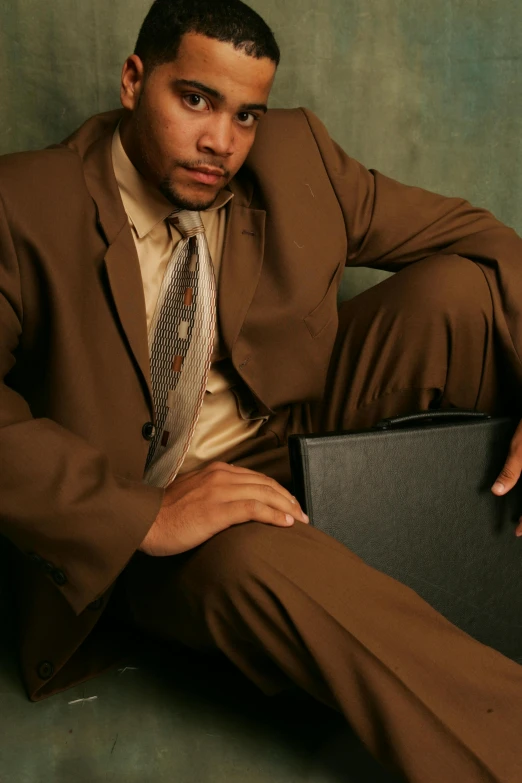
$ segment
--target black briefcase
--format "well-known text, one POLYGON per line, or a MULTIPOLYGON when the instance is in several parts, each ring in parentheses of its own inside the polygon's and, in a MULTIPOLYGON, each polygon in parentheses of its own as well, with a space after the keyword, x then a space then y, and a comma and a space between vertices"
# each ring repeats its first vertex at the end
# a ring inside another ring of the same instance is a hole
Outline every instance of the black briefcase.
POLYGON ((412 588, 444 616, 473 637, 522 663, 522 538, 515 537, 515 528, 522 511, 522 485, 499 499, 489 491, 505 461, 517 421, 505 418, 491 418, 481 413, 452 410, 417 414, 385 420, 372 430, 289 437, 289 445, 294 491, 314 526, 337 539, 372 566, 412 588))

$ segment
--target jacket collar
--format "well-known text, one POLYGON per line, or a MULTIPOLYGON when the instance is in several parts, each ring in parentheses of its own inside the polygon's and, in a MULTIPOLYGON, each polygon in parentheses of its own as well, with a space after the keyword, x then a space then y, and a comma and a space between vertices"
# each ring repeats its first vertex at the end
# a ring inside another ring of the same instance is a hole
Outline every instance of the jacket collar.
MULTIPOLYGON (((124 110, 116 110, 94 116, 88 120, 74 133, 61 143, 75 151, 82 159, 87 187, 97 207, 99 221, 109 244, 121 230, 126 221, 126 212, 120 195, 112 161, 112 140, 116 129, 124 115, 124 110)), ((253 194, 253 182, 248 173, 248 169, 245 165, 228 184, 227 189, 234 194, 234 202, 239 207, 250 207, 253 194)))
MULTIPOLYGON (((119 192, 123 202, 126 213, 140 239, 148 235, 156 226, 164 221, 173 212, 173 205, 154 186, 147 182, 135 167, 129 158, 123 146, 118 126, 113 134, 112 143, 112 161, 119 192)), ((219 209, 235 196, 226 188, 219 193, 214 204, 204 212, 211 212, 219 209)))
MULTIPOLYGON (((144 294, 138 259, 127 216, 118 187, 112 160, 112 141, 115 130, 123 116, 123 109, 94 116, 63 143, 82 157, 87 188, 96 206, 98 223, 108 245, 105 261, 112 297, 131 352, 138 366, 152 413, 152 398, 149 355, 144 294)), ((265 220, 265 210, 251 208, 254 190, 254 177, 245 164, 227 186, 235 196, 227 206, 228 216, 218 295, 218 314, 221 337, 236 367, 248 357, 248 346, 236 346, 240 332, 255 293, 263 263, 265 220)))
POLYGON ((114 111, 91 118, 75 133, 63 143, 82 157, 86 186, 96 206, 98 226, 108 246, 104 259, 111 294, 130 352, 136 363, 151 414, 153 409, 145 303, 141 274, 138 259, 127 216, 119 191, 112 162, 112 137, 124 111, 114 111))

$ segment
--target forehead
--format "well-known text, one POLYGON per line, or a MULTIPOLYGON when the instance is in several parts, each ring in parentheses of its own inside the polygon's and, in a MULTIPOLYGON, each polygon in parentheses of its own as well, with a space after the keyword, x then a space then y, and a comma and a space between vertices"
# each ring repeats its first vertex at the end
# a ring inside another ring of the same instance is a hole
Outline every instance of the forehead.
POLYGON ((229 103, 266 102, 275 76, 276 66, 269 58, 257 58, 247 55, 243 50, 235 48, 231 43, 223 42, 198 34, 190 33, 183 36, 175 61, 157 66, 151 76, 162 82, 174 81, 178 79, 200 82, 222 94, 229 103))

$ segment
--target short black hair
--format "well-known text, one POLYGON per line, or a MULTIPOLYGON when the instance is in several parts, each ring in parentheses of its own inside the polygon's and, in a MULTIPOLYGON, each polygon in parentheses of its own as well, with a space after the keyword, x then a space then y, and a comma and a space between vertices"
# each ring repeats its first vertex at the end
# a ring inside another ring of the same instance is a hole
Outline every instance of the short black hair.
POLYGON ((142 25, 135 48, 134 53, 140 57, 146 70, 152 70, 155 66, 176 60, 182 37, 188 33, 200 34, 227 43, 232 43, 236 49, 241 49, 248 55, 260 59, 266 57, 278 65, 280 60, 280 51, 272 32, 264 20, 252 9, 240 0, 155 0, 142 25))

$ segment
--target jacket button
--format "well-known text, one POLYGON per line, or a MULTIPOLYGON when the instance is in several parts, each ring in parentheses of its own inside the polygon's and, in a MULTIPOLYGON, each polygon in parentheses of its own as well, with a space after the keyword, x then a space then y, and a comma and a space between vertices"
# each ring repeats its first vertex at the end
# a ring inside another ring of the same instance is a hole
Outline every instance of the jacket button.
POLYGON ((67 578, 63 571, 59 570, 54 570, 52 574, 53 581, 59 586, 62 586, 67 583, 67 578))
POLYGON ((152 422, 148 422, 143 425, 142 429, 142 433, 144 440, 151 441, 154 437, 156 433, 156 428, 152 422))
POLYGON ((55 567, 51 562, 47 561, 43 561, 41 564, 42 571, 46 574, 52 574, 55 569, 55 567))
POLYGON ((89 604, 88 604, 87 608, 92 611, 97 611, 102 607, 103 603, 103 598, 99 598, 94 601, 89 604))
POLYGON ((42 564, 43 560, 37 553, 33 552, 28 552, 27 554, 30 559, 34 562, 39 565, 42 564))
POLYGON ((37 671, 39 677, 44 680, 48 680, 53 676, 54 672, 54 667, 52 663, 48 661, 44 661, 39 664, 37 671))

